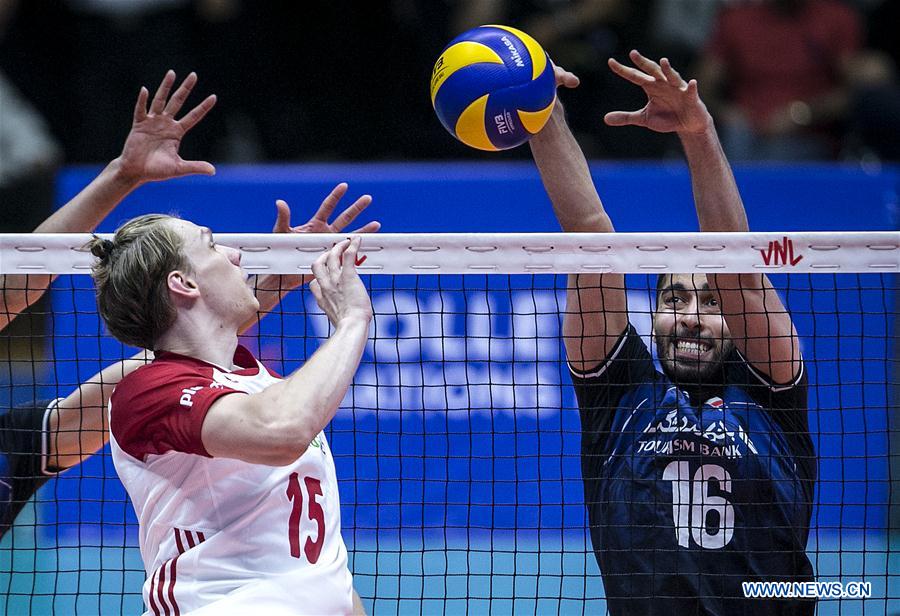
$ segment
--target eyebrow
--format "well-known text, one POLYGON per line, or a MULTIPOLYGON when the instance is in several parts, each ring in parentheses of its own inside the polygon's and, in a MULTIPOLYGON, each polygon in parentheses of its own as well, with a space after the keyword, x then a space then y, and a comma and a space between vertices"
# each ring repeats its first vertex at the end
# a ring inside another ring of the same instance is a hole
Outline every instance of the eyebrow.
POLYGON ((680 283, 673 283, 661 289, 660 293, 674 292, 703 291, 708 291, 710 290, 708 282, 703 284, 701 288, 697 289, 693 288, 689 290, 684 284, 680 283))

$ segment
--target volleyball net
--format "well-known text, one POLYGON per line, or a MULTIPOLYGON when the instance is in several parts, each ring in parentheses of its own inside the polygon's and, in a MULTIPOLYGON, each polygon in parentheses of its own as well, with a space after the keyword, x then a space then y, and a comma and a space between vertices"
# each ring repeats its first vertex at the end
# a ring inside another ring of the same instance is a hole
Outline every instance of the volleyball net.
MULTIPOLYGON (((809 383, 808 425, 817 476, 812 501, 794 504, 812 508, 806 551, 818 582, 867 583, 870 597, 820 597, 818 614, 888 614, 900 609, 900 537, 898 399, 897 293, 900 247, 897 233, 802 233, 684 234, 381 234, 364 237, 359 268, 371 296, 375 314, 369 341, 354 382, 327 433, 335 459, 342 505, 342 529, 356 588, 370 613, 606 613, 605 588, 592 543, 583 479, 582 426, 560 328, 566 308, 567 274, 623 273, 628 319, 657 362, 651 331, 660 274, 766 273, 790 313, 798 334, 809 383)), ((135 516, 105 448, 81 464, 50 480, 25 507, 0 544, 0 598, 6 613, 140 613, 143 575, 135 516)), ((47 300, 33 309, 34 316, 5 331, 1 343, 8 360, 2 395, 6 409, 27 401, 64 397, 107 366, 134 354, 108 336, 98 317, 83 236, 0 235, 0 274, 58 275, 47 300)), ((307 289, 298 289, 241 339, 268 367, 284 375, 296 370, 330 333, 329 324, 307 289)), ((338 236, 216 234, 217 242, 242 250, 242 266, 253 275, 302 273, 338 236)), ((671 531, 726 536, 727 484, 706 481, 725 501, 689 495, 704 521, 679 520, 679 504, 669 500, 671 531)), ((696 428, 710 443, 728 446, 735 428, 696 428)), ((757 456, 767 436, 749 430, 746 436, 757 456)), ((654 572, 664 560, 651 549, 644 554, 654 572)), ((723 453, 697 451, 691 459, 702 462, 723 453)), ((672 499, 690 477, 672 480, 672 499)), ((673 450, 658 450, 653 456, 678 458, 673 450)))

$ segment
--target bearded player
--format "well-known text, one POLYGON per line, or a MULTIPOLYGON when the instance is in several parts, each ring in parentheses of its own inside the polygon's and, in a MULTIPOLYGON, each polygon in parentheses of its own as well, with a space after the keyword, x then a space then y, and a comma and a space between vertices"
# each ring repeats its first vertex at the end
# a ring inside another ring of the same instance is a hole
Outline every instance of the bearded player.
MULTIPOLYGON (((624 276, 616 273, 570 276, 563 333, 582 420, 582 469, 593 547, 602 575, 611 614, 662 615, 813 614, 814 602, 743 598, 742 581, 811 581, 813 570, 805 552, 812 509, 816 462, 807 422, 807 380, 796 331, 778 295, 765 276, 759 274, 667 275, 659 277, 652 333, 663 372, 656 372, 650 352, 628 320, 624 276)), ((706 107, 698 97, 696 81, 685 82, 665 59, 658 64, 633 51, 634 68, 609 60, 612 71, 645 90, 649 101, 641 111, 609 113, 605 121, 612 126, 634 125, 678 135, 686 153, 701 231, 748 231, 743 204, 706 107)), ((544 130, 531 140, 532 151, 560 224, 567 232, 614 232, 613 226, 600 201, 582 153, 566 124, 563 111, 558 105, 544 130)), ((557 68, 558 83, 576 87, 577 78, 557 68)))

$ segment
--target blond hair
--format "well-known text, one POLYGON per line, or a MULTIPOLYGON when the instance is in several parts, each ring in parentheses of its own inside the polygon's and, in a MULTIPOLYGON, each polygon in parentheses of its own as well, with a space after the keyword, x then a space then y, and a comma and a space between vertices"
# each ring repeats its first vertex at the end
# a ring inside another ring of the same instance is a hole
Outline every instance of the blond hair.
POLYGON ((113 337, 126 344, 152 350, 156 342, 172 325, 176 316, 176 309, 169 295, 167 285, 168 273, 177 270, 190 271, 189 263, 183 251, 183 239, 171 223, 176 217, 160 214, 149 214, 129 220, 118 228, 112 240, 95 237, 86 245, 99 260, 92 267, 99 313, 113 337))

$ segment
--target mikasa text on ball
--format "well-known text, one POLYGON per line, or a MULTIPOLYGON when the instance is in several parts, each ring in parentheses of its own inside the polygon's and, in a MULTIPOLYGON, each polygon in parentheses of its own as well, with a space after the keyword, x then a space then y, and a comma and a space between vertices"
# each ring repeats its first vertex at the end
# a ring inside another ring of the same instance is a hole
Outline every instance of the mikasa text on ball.
POLYGON ((552 111, 556 98, 555 78, 552 64, 541 46, 527 34, 514 28, 497 25, 486 25, 467 31, 450 42, 438 59, 433 70, 430 87, 432 104, 442 125, 460 141, 474 148, 490 151, 507 149, 520 145, 543 128, 552 111))

